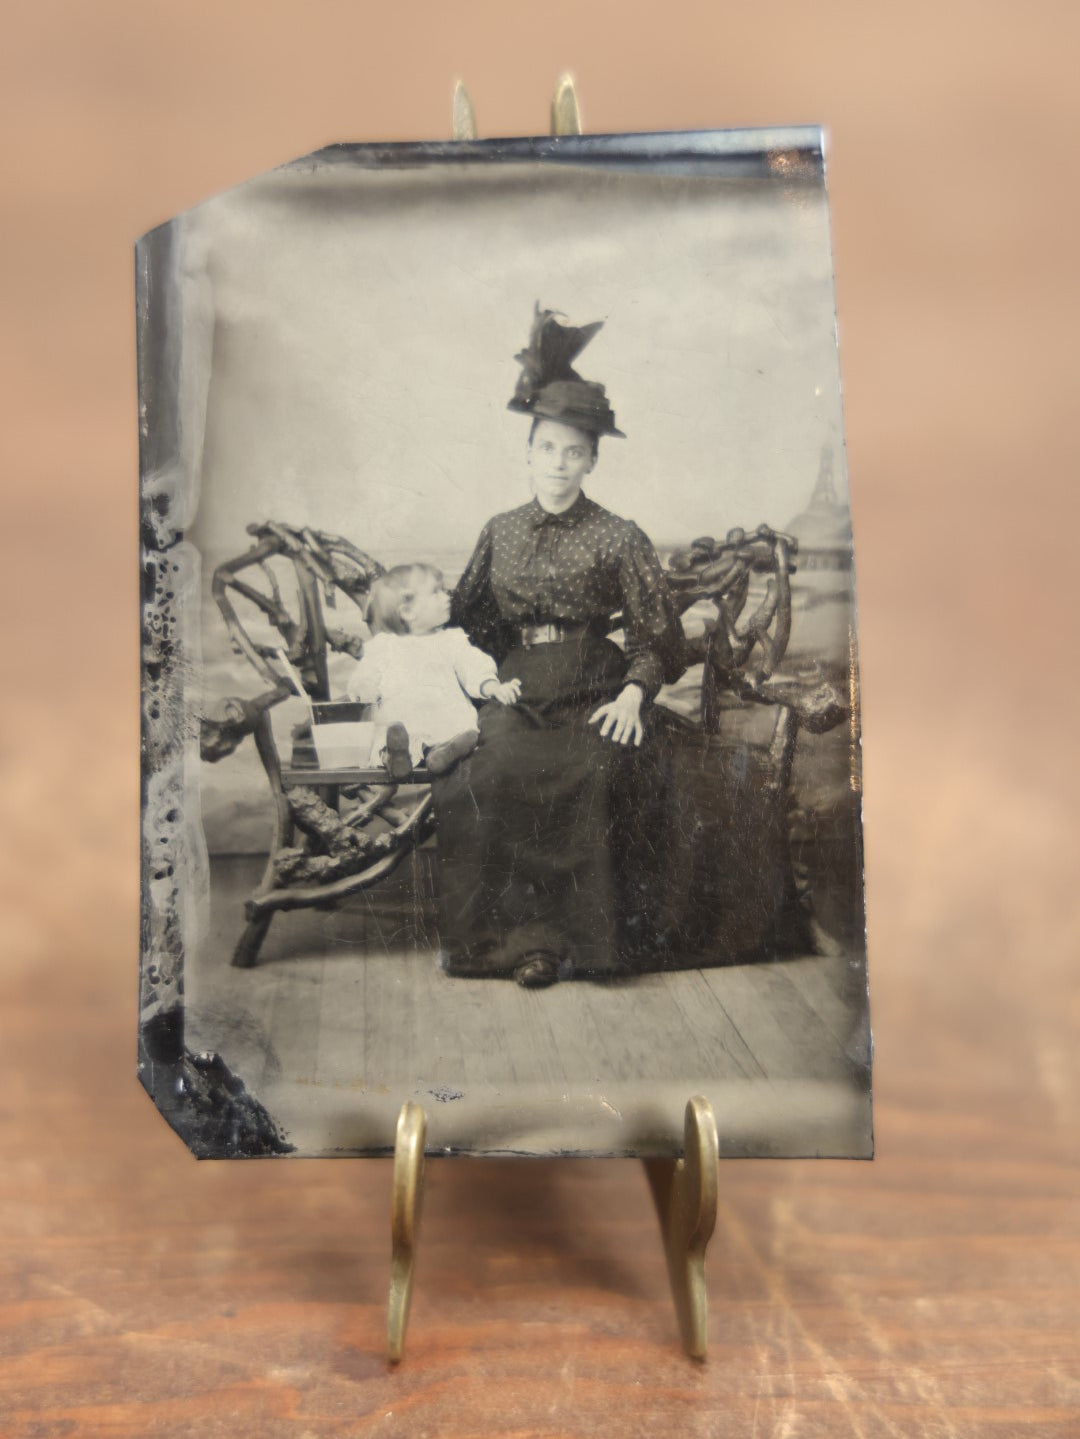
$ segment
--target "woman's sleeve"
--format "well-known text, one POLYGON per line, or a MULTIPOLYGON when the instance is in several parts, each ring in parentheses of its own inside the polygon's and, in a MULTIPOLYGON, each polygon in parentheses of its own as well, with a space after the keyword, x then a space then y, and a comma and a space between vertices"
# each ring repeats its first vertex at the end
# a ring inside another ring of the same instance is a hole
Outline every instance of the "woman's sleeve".
POLYGON ((632 526, 625 546, 620 569, 626 651, 629 660, 626 681, 641 685, 647 698, 653 698, 662 684, 675 682, 686 668, 684 632, 655 549, 646 535, 636 526, 632 526))
POLYGON ((500 614, 491 588, 492 527, 490 523, 482 530, 473 554, 454 591, 452 598, 450 625, 464 630, 469 640, 481 649, 500 658, 506 653, 506 646, 500 614))

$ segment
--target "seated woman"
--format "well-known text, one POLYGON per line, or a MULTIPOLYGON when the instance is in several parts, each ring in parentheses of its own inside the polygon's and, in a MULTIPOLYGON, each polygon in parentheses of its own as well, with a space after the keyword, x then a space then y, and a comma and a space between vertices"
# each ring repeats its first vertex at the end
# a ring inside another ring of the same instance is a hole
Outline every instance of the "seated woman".
POLYGON ((682 630, 654 548, 641 529, 588 499, 581 486, 596 464, 601 435, 622 436, 602 385, 581 379, 571 364, 601 325, 573 329, 538 307, 529 345, 518 357, 523 371, 509 408, 531 416, 527 458, 534 499, 495 517, 485 526, 453 597, 451 622, 499 661, 499 681, 520 686, 520 701, 512 707, 489 701, 480 712, 480 746, 450 773, 432 780, 439 835, 437 869, 439 924, 445 970, 452 975, 511 976, 525 986, 540 986, 573 976, 610 976, 626 972, 631 950, 641 942, 641 832, 637 820, 653 735, 648 706, 662 683, 676 680, 684 667, 682 630), (623 649, 608 638, 616 612, 625 637, 623 649))

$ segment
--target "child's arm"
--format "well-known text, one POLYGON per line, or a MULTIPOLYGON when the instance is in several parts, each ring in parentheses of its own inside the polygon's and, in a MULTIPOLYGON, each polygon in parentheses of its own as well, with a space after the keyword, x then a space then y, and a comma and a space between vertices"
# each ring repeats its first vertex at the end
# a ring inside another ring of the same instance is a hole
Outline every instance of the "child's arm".
POLYGON ((481 687, 481 696, 485 698, 493 698, 503 705, 512 705, 517 703, 521 696, 521 681, 516 678, 507 682, 500 682, 497 678, 485 681, 481 687))
POLYGON ((378 656, 378 647, 372 639, 365 646, 364 653, 352 671, 346 686, 346 695, 350 699, 364 703, 374 703, 378 699, 381 680, 381 667, 378 656))
POLYGON ((494 698, 504 705, 513 705, 519 700, 521 687, 517 679, 504 683, 499 681, 496 663, 492 657, 469 642, 463 631, 459 631, 460 639, 454 652, 455 673, 462 687, 471 697, 486 699, 494 698))
POLYGON ((453 651, 454 670, 459 683, 468 695, 475 699, 486 698, 491 686, 498 683, 497 667, 494 658, 470 643, 463 631, 454 632, 455 643, 453 651))

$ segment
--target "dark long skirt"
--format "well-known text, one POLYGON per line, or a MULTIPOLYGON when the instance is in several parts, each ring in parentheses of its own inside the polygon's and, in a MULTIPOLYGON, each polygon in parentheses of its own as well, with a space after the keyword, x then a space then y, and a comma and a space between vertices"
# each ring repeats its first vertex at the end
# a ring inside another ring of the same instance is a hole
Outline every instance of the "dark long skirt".
POLYGON ((615 697, 623 686, 627 660, 618 647, 606 640, 586 635, 580 640, 513 651, 500 668, 500 679, 521 679, 522 701, 512 708, 489 701, 480 713, 480 742, 473 754, 448 774, 432 781, 437 825, 439 931, 445 966, 454 975, 509 975, 527 952, 544 949, 558 955, 566 975, 612 976, 634 967, 634 957, 647 943, 648 918, 641 897, 649 891, 641 870, 656 847, 649 841, 650 815, 660 802, 649 782, 651 735, 641 751, 614 743, 586 721, 597 706, 615 697))

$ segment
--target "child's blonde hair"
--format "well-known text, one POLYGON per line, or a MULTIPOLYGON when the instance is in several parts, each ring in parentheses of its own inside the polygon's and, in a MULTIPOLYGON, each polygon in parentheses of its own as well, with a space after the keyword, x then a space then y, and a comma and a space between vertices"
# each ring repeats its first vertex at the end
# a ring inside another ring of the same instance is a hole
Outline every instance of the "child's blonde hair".
POLYGON ((426 578, 438 586, 443 584, 443 573, 437 568, 423 562, 396 566, 372 583, 368 611, 368 623, 373 633, 386 632, 408 635, 410 629, 401 612, 420 592, 420 579, 426 578))

